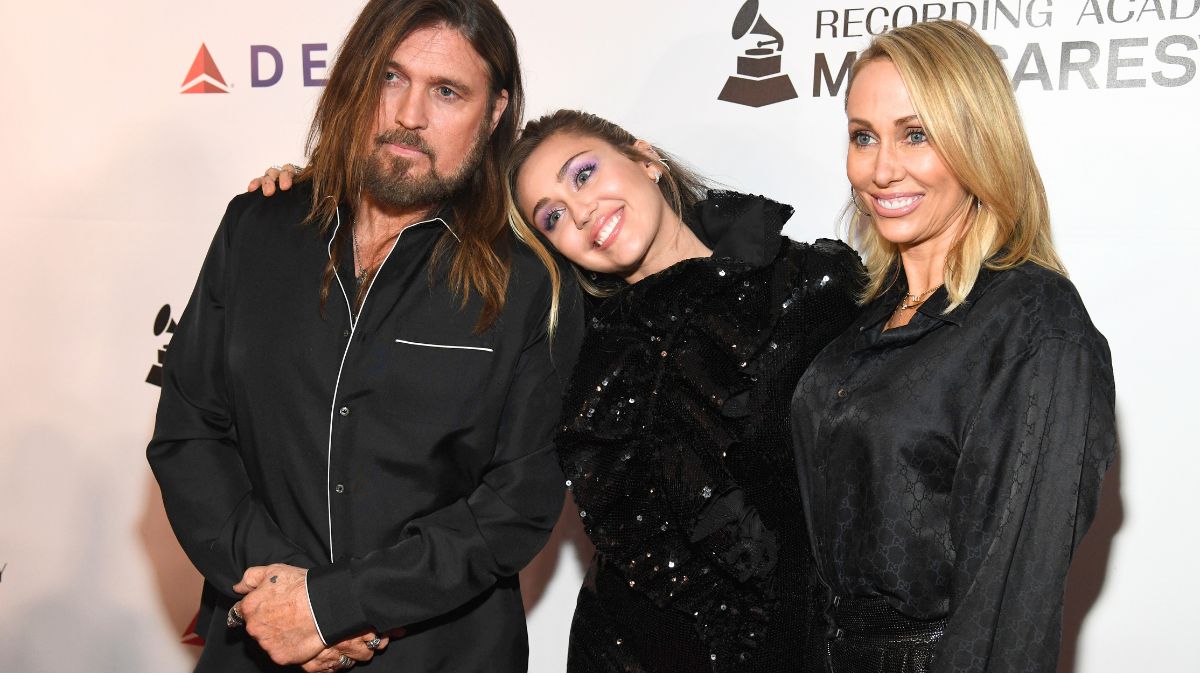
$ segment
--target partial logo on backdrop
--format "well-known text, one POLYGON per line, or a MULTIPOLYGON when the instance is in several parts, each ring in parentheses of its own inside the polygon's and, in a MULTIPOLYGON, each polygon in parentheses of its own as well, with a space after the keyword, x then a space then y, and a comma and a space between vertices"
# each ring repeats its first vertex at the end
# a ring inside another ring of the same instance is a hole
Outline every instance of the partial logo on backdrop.
POLYGON ((199 612, 197 612, 181 635, 181 643, 190 645, 203 647, 206 644, 204 638, 198 634, 196 629, 198 620, 199 612))
MULTIPOLYGON (((187 94, 230 93, 236 86, 226 81, 206 45, 202 43, 184 80, 181 92, 187 94)), ((251 44, 249 48, 249 81, 252 88, 273 87, 284 80, 285 72, 291 72, 285 65, 284 52, 275 46, 267 44, 251 44)), ((327 65, 323 55, 328 49, 327 43, 307 43, 300 45, 299 69, 303 86, 308 87, 324 86, 327 81, 321 74, 327 65)))
MULTIPOLYGON (((176 321, 171 318, 171 306, 165 303, 159 311, 154 321, 153 327, 154 335, 173 334, 177 326, 176 321)), ((169 344, 169 336, 168 343, 163 345, 157 352, 157 361, 151 367, 145 381, 151 385, 162 387, 162 367, 169 344)))
POLYGON ((719 96, 719 100, 755 107, 760 107, 797 98, 797 93, 788 75, 782 72, 782 54, 784 43, 782 34, 768 23, 759 11, 758 0, 746 0, 735 17, 732 28, 732 39, 739 40, 747 35, 762 36, 769 39, 754 41, 756 46, 746 49, 745 54, 737 58, 737 74, 729 76, 719 96))
POLYGON ((865 3, 856 7, 812 7, 812 27, 816 42, 812 73, 813 98, 843 95, 857 52, 850 49, 890 30, 928 21, 957 20, 969 24, 987 40, 1002 62, 1014 90, 1066 91, 1072 90, 1172 88, 1199 83, 1200 63, 1194 54, 1200 46, 1194 24, 1200 13, 1200 0, 945 0, 896 5, 865 3))
POLYGON ((190 94, 228 93, 228 86, 205 44, 201 43, 200 47, 186 76, 183 83, 181 93, 190 94))
MULTIPOLYGON (((153 330, 155 336, 172 335, 177 327, 177 323, 171 316, 171 308, 169 304, 164 304, 159 311, 154 319, 153 330)), ((152 365, 145 381, 150 384, 158 387, 162 386, 163 365, 170 338, 167 343, 163 345, 157 352, 156 363, 152 365)), ((180 643, 195 646, 205 646, 205 639, 197 633, 197 626, 199 611, 180 634, 180 643)), ((4 570, 0 569, 0 574, 4 570)))

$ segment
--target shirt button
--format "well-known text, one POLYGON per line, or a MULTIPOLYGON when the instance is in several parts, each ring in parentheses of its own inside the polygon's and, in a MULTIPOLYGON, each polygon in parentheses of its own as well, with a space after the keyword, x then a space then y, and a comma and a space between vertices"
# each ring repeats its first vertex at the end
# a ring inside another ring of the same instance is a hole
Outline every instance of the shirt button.
POLYGON ((342 332, 342 337, 346 338, 350 336, 350 332, 349 329, 344 329, 342 332))
POLYGON ((336 493, 341 494, 344 492, 344 485, 340 483, 336 485, 334 489, 336 493))
POLYGON ((339 414, 344 417, 349 416, 351 411, 349 407, 344 406, 339 409, 339 414))
POLYGON ((840 388, 836 393, 837 399, 846 399, 848 395, 848 391, 844 388, 840 388))

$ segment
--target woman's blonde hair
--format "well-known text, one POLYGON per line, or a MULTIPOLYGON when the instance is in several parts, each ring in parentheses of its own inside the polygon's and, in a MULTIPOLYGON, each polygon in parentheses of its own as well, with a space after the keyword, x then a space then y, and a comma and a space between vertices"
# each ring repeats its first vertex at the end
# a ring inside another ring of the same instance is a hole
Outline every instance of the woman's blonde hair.
MULTIPOLYGON (((958 21, 931 21, 895 29, 874 38, 852 67, 847 95, 865 65, 885 58, 896 66, 931 145, 968 194, 958 210, 967 212, 967 222, 946 260, 943 278, 949 297, 948 312, 962 303, 970 292, 982 267, 1007 270, 1029 260, 1066 276, 1065 269, 1053 246, 1046 194, 1027 139, 1010 83, 996 54, 970 26, 958 21)), ((850 204, 849 238, 864 256, 870 279, 861 299, 866 303, 882 294, 900 278, 899 248, 880 236, 869 217, 850 204)))
MULTIPOLYGON (((652 146, 654 155, 643 153, 636 145, 638 138, 618 125, 596 115, 576 110, 560 109, 527 123, 509 154, 505 169, 505 184, 508 191, 509 224, 516 237, 527 245, 551 272, 552 290, 552 304, 549 324, 552 331, 557 321, 560 281, 553 256, 533 226, 527 222, 517 206, 517 177, 520 169, 538 147, 552 136, 563 134, 594 138, 609 144, 633 162, 655 162, 662 171, 658 186, 665 200, 682 220, 687 220, 696 203, 705 198, 708 189, 705 180, 658 147, 652 146)), ((572 265, 581 287, 592 296, 601 297, 611 295, 620 286, 605 283, 598 277, 589 274, 572 265)))

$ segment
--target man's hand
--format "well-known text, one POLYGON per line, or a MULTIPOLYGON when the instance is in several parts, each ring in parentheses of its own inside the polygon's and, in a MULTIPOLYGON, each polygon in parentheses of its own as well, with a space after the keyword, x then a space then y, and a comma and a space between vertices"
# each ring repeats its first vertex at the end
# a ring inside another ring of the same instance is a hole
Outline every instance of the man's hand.
POLYGON ((313 659, 326 649, 320 637, 311 614, 305 583, 306 570, 288 565, 274 564, 266 567, 252 567, 246 570, 242 579, 233 589, 236 593, 247 594, 237 605, 245 621, 247 631, 278 665, 303 664, 313 659))
POLYGON ((347 656, 354 662, 359 663, 368 661, 374 656, 376 652, 386 647, 389 641, 388 636, 369 631, 358 636, 354 636, 327 648, 311 660, 301 665, 305 672, 324 672, 348 668, 341 659, 343 655, 347 656))

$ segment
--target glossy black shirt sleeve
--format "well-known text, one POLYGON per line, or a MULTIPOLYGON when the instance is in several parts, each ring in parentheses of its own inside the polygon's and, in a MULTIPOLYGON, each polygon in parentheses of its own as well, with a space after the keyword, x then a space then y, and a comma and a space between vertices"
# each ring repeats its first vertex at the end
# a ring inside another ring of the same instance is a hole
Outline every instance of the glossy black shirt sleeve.
POLYGON ((317 562, 281 531, 269 509, 256 493, 241 454, 226 368, 226 304, 229 293, 229 267, 236 211, 232 208, 224 217, 214 237, 193 292, 174 333, 164 365, 163 381, 153 437, 148 449, 148 459, 162 490, 164 504, 177 538, 197 569, 217 590, 234 599, 233 588, 248 567, 282 562, 309 569, 317 562))
POLYGON ((1069 337, 1048 337, 1001 365, 988 387, 966 439, 952 488, 950 529, 955 561, 949 601, 949 621, 930 669, 937 671, 1054 671, 1058 661, 1062 602, 1070 559, 1096 512, 1101 480, 1115 452, 1115 439, 1111 371, 1102 356, 1069 337))

